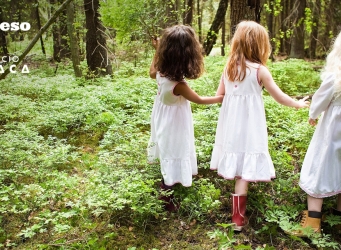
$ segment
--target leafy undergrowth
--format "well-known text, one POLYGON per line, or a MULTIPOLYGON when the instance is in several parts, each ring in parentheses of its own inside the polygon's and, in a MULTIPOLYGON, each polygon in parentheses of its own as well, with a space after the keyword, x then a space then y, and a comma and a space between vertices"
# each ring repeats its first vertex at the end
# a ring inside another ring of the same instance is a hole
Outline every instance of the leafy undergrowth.
MULTIPOLYGON (((167 214, 163 209, 158 186, 161 176, 158 165, 149 165, 146 160, 146 149, 150 133, 150 117, 156 85, 147 75, 149 59, 133 68, 130 64, 122 64, 112 77, 88 80, 74 78, 69 67, 61 68, 56 76, 53 71, 34 69, 28 76, 12 75, 1 82, 0 91, 0 248, 13 249, 229 249, 314 249, 321 248, 339 249, 341 240, 334 226, 341 222, 331 216, 323 223, 324 237, 313 236, 304 239, 288 236, 285 231, 297 227, 300 211, 305 208, 305 194, 297 185, 301 163, 314 130, 307 125, 308 110, 295 110, 281 106, 264 92, 264 97, 268 126, 270 151, 276 170, 277 177, 272 183, 251 183, 250 188, 247 213, 250 223, 243 232, 236 234, 230 229, 231 208, 230 194, 233 189, 233 182, 224 180, 208 169, 215 135, 215 129, 220 105, 192 105, 199 169, 191 188, 175 187, 174 194, 181 205, 177 213, 167 214)), ((312 93, 319 87, 318 72, 314 71, 306 61, 290 60, 269 65, 283 90, 294 97, 312 93)), ((201 95, 214 95, 225 63, 222 57, 207 57, 206 62, 206 75, 189 84, 201 95)), ((325 212, 334 205, 334 198, 327 198, 324 207, 325 212)))

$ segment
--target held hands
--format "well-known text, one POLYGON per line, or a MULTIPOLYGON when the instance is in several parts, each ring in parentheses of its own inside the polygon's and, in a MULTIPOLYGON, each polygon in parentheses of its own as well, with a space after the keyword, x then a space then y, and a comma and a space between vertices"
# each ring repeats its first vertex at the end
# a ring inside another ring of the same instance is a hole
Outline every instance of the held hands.
POLYGON ((222 103, 223 101, 224 95, 219 95, 215 97, 219 98, 218 99, 218 103, 222 103))
POLYGON ((305 97, 301 99, 296 102, 298 105, 297 104, 296 109, 303 108, 308 108, 310 103, 309 101, 305 101, 309 98, 309 96, 305 96, 305 97))

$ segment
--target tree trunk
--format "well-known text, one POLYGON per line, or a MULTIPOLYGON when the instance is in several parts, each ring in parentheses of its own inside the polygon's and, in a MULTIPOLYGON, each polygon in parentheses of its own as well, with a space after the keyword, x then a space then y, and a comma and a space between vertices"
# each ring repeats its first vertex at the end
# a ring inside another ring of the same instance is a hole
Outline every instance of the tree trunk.
MULTIPOLYGON (((8 56, 9 52, 8 51, 6 37, 6 33, 4 31, 0 30, 0 54, 4 56, 8 56)), ((0 23, 4 22, 3 21, 3 11, 0 5, 0 23)))
POLYGON ((296 0, 294 6, 293 12, 297 12, 295 14, 297 13, 296 20, 294 27, 292 39, 291 44, 291 48, 289 57, 292 58, 296 58, 303 59, 305 55, 304 50, 304 19, 306 3, 306 0, 296 0))
MULTIPOLYGON (((65 9, 59 17, 59 23, 60 41, 60 57, 61 59, 66 58, 70 58, 70 47, 67 38, 68 34, 67 29, 67 14, 65 9)), ((61 0, 59 0, 59 3, 61 3, 61 0)))
POLYGON ((294 4, 293 6, 293 2, 297 0, 286 0, 288 1, 284 1, 283 10, 281 14, 281 19, 282 23, 281 24, 282 31, 283 31, 285 35, 281 38, 281 43, 280 48, 281 46, 280 52, 281 50, 282 54, 289 55, 291 46, 291 37, 288 37, 287 35, 287 31, 291 29, 292 29, 292 22, 293 22, 291 17, 294 4))
POLYGON ((266 17, 267 25, 269 31, 269 35, 270 41, 272 48, 270 58, 272 61, 274 58, 275 43, 272 40, 272 38, 275 38, 274 25, 274 9, 273 2, 274 1, 270 0, 267 2, 270 8, 271 13, 267 13, 266 17))
POLYGON ((310 49, 309 54, 311 59, 317 58, 316 57, 317 42, 318 36, 319 22, 321 3, 320 5, 320 0, 317 0, 315 4, 312 7, 313 11, 312 12, 312 16, 313 14, 312 20, 314 24, 312 27, 312 31, 310 37, 310 49))
POLYGON ((86 21, 86 27, 87 31, 86 34, 86 57, 89 70, 97 76, 103 75, 112 74, 112 70, 111 63, 108 57, 108 53, 106 43, 104 28, 100 20, 100 16, 98 10, 100 6, 99 0, 84 0, 84 5, 86 21))
POLYGON ((231 0, 231 7, 230 22, 231 24, 230 31, 231 36, 232 38, 235 31, 237 25, 240 21, 241 20, 245 19, 245 1, 241 0, 231 0))
POLYGON ((239 22, 243 20, 251 20, 255 21, 259 23, 260 21, 260 15, 261 11, 260 4, 260 0, 231 0, 231 5, 230 3, 231 8, 230 15, 230 37, 233 37, 236 27, 239 22))
POLYGON ((203 0, 197 0, 197 10, 198 26, 198 31, 199 41, 202 43, 203 38, 202 33, 202 14, 203 14, 201 6, 201 1, 203 0))
POLYGON ((222 39, 221 43, 222 41, 221 52, 221 56, 225 56, 225 52, 226 38, 226 19, 225 17, 222 23, 222 30, 221 41, 222 39))
POLYGON ((219 31, 222 26, 223 21, 224 21, 228 5, 228 0, 220 0, 218 8, 213 22, 208 32, 206 39, 204 43, 204 50, 206 55, 209 55, 213 47, 213 46, 216 42, 219 31))
MULTIPOLYGON (((36 0, 36 14, 37 22, 38 30, 42 29, 41 28, 41 24, 39 10, 39 2, 36 0)), ((42 36, 40 36, 40 40, 42 52, 45 56, 46 54, 45 48, 44 46, 44 42, 42 36)))
POLYGON ((74 15, 75 11, 73 2, 72 1, 67 9, 67 29, 70 40, 71 59, 73 64, 73 67, 75 74, 76 77, 80 77, 82 76, 82 72, 80 68, 80 57, 79 50, 78 39, 75 33, 75 30, 73 25, 74 19, 74 15))
MULTIPOLYGON (((59 18, 57 18, 57 21, 53 24, 52 29, 53 50, 53 59, 58 62, 62 61, 61 60, 60 55, 60 49, 61 51, 60 44, 60 35, 58 21, 59 18)), ((50 0, 51 11, 53 14, 54 10, 54 5, 56 4, 56 0, 50 0)))
POLYGON ((192 26, 193 16, 193 7, 194 1, 192 0, 187 0, 187 4, 185 5, 184 20, 184 24, 186 24, 192 26))

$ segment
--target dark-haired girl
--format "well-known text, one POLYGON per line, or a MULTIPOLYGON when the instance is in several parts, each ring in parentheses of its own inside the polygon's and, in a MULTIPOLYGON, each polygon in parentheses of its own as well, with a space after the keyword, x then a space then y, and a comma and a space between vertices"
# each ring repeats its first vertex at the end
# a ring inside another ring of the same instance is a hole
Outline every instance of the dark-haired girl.
MULTIPOLYGON (((156 49, 156 53, 150 68, 150 77, 157 80, 158 88, 153 107, 151 119, 151 136, 148 147, 148 158, 149 162, 154 162, 158 159, 160 163, 163 180, 161 185, 162 189, 170 189, 174 184, 179 183, 187 187, 192 185, 192 175, 197 175, 197 163, 194 140, 194 132, 190 102, 201 104, 205 104, 222 103, 223 95, 208 97, 202 97, 192 90, 185 79, 197 79, 203 74, 204 68, 202 49, 196 34, 194 30, 189 26, 183 25, 176 25, 166 29, 165 30, 160 40, 155 39, 153 44, 156 49)), ((167 211, 176 209, 170 200, 172 197, 165 198, 167 211)))

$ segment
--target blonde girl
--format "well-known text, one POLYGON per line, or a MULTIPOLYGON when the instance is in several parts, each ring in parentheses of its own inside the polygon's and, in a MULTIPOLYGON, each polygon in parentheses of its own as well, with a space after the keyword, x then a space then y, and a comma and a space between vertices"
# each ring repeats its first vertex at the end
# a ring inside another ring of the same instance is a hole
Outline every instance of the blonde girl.
MULTIPOLYGON (((316 232, 321 232, 321 222, 323 198, 337 195, 337 204, 336 209, 332 209, 332 213, 337 216, 341 216, 341 32, 334 42, 333 47, 326 60, 326 64, 321 76, 322 80, 322 84, 313 96, 309 114, 309 124, 313 126, 317 126, 307 151, 301 171, 299 185, 307 194, 308 210, 303 211, 303 215, 301 223, 303 228, 311 227, 316 232), (322 114, 318 124, 316 119, 322 114)), ((303 230, 299 230, 292 233, 297 236, 305 236, 303 230)))
POLYGON ((275 177, 275 170, 268 149, 268 139, 265 112, 262 97, 262 88, 266 89, 277 102, 283 105, 296 108, 304 108, 309 106, 305 98, 299 101, 293 99, 281 91, 274 81, 266 65, 270 52, 270 46, 268 33, 264 27, 254 21, 243 21, 238 24, 231 43, 231 49, 216 95, 225 95, 220 112, 216 132, 215 144, 213 149, 211 161, 211 170, 217 170, 219 175, 228 180, 235 180, 235 189, 232 195, 232 222, 236 231, 241 231, 248 221, 245 216, 248 187, 249 182, 268 182, 275 177))

